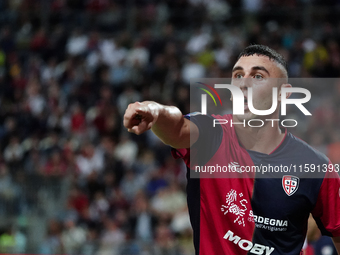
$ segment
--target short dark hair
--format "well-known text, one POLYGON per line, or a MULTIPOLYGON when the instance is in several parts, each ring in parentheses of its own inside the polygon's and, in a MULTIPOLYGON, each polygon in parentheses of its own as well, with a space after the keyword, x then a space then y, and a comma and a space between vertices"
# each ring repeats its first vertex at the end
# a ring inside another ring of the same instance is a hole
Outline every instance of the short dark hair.
POLYGON ((247 56, 251 56, 255 55, 262 56, 267 56, 269 59, 274 61, 282 65, 288 73, 287 68, 287 64, 283 56, 274 50, 267 46, 263 45, 258 45, 254 44, 256 45, 251 45, 245 48, 239 55, 237 60, 238 60, 242 57, 247 56))

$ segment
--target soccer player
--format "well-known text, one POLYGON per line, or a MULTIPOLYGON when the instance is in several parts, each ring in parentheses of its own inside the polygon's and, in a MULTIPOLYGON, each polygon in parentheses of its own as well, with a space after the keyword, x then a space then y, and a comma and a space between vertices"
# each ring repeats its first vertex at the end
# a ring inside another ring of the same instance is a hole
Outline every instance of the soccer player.
MULTIPOLYGON (((307 175, 287 173, 271 178, 198 178, 188 178, 187 191, 189 212, 194 234, 194 244, 197 255, 226 254, 300 254, 306 234, 308 217, 311 212, 322 233, 331 237, 339 253, 340 249, 340 180, 338 174, 327 170, 321 178, 303 178, 307 175)), ((129 105, 124 116, 124 125, 129 131, 138 135, 150 129, 166 144, 171 146, 174 157, 183 159, 190 171, 194 171, 189 158, 196 156, 197 151, 204 149, 204 158, 199 158, 207 166, 212 165, 227 166, 231 164, 235 167, 269 165, 273 166, 314 164, 312 165, 330 167, 331 163, 328 158, 288 132, 281 129, 278 122, 267 122, 261 127, 254 127, 239 125, 212 125, 215 118, 236 122, 253 119, 279 119, 279 107, 269 116, 257 116, 249 111, 247 99, 244 103, 245 115, 226 115, 222 116, 195 114, 183 115, 177 107, 162 105, 152 101, 138 102, 129 105)), ((286 64, 282 56, 268 47, 261 45, 251 45, 242 51, 232 71, 232 84, 240 88, 246 97, 248 88, 252 87, 254 108, 260 110, 268 110, 272 104, 272 88, 277 87, 279 96, 277 100, 279 104, 282 88, 289 88, 286 64)))

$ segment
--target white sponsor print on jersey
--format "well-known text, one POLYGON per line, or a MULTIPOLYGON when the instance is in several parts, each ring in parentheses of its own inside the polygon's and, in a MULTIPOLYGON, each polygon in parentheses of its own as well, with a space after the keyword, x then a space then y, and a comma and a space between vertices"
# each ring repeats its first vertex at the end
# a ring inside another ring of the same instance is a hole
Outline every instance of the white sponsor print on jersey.
POLYGON ((226 194, 226 203, 221 206, 221 212, 232 219, 234 223, 240 226, 245 227, 248 221, 251 225, 255 223, 255 228, 265 229, 271 231, 271 232, 286 231, 288 226, 288 220, 284 220, 274 219, 266 217, 255 215, 251 209, 250 202, 244 198, 243 192, 238 193, 236 190, 232 189, 226 194))
POLYGON ((273 247, 271 247, 256 243, 254 243, 250 241, 245 239, 240 239, 242 238, 238 236, 233 233, 232 231, 228 230, 228 231, 224 236, 223 238, 229 241, 234 243, 234 244, 239 246, 242 249, 248 251, 252 254, 256 254, 260 255, 262 254, 269 255, 276 249, 273 247))
POLYGON ((298 189, 299 185, 299 178, 295 176, 290 175, 286 175, 282 177, 282 186, 286 194, 289 196, 293 195, 298 189))
POLYGON ((233 189, 232 189, 227 193, 226 198, 226 204, 221 206, 221 211, 222 211, 224 215, 230 214, 233 215, 234 219, 234 223, 236 223, 241 226, 245 227, 245 218, 247 217, 248 221, 253 222, 253 215, 252 210, 250 210, 249 215, 245 216, 248 210, 248 204, 250 207, 250 203, 247 200, 243 198, 243 193, 237 193, 237 191, 233 189))
POLYGON ((258 229, 264 229, 273 232, 280 232, 287 231, 288 225, 288 220, 282 220, 265 217, 254 215, 253 214, 253 218, 255 223, 255 227, 258 229))

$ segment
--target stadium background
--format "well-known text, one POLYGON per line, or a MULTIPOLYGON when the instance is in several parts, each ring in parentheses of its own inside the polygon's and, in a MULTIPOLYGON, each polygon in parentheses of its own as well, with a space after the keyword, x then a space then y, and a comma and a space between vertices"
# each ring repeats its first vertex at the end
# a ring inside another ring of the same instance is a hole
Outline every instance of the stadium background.
MULTIPOLYGON (((151 132, 138 136, 128 134, 122 126, 122 117, 127 106, 131 102, 151 99, 166 104, 176 105, 185 113, 189 112, 189 78, 230 77, 231 67, 240 51, 249 44, 259 43, 269 45, 285 56, 288 61, 288 69, 291 77, 338 77, 340 70, 340 1, 334 0, 242 0, 159 0, 0 0, 0 206, 0 253, 79 254, 152 254, 193 255, 192 234, 187 213, 185 189, 185 169, 182 162, 172 159, 168 147, 159 142, 151 132)), ((321 84, 312 91, 311 107, 314 118, 302 119, 302 124, 291 131, 330 157, 333 163, 340 163, 340 83, 321 84)))

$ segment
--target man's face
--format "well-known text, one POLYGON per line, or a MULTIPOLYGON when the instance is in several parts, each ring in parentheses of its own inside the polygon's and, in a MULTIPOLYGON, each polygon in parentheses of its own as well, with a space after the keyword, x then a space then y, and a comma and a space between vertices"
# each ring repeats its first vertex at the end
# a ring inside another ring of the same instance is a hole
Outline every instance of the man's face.
MULTIPOLYGON (((249 56, 241 57, 234 66, 232 74, 232 84, 240 88, 243 92, 245 98, 244 109, 245 115, 236 115, 237 119, 241 121, 245 120, 267 118, 269 116, 258 116, 250 112, 248 106, 248 88, 252 86, 253 94, 253 99, 252 99, 254 108, 258 110, 267 110, 271 108, 272 104, 272 91, 273 87, 278 87, 278 95, 280 94, 280 90, 279 81, 285 77, 283 67, 279 64, 269 59, 268 57, 264 56, 252 55, 254 56, 249 56)), ((274 113, 278 113, 279 106, 274 113)), ((278 97, 279 102, 279 96, 278 97)))

